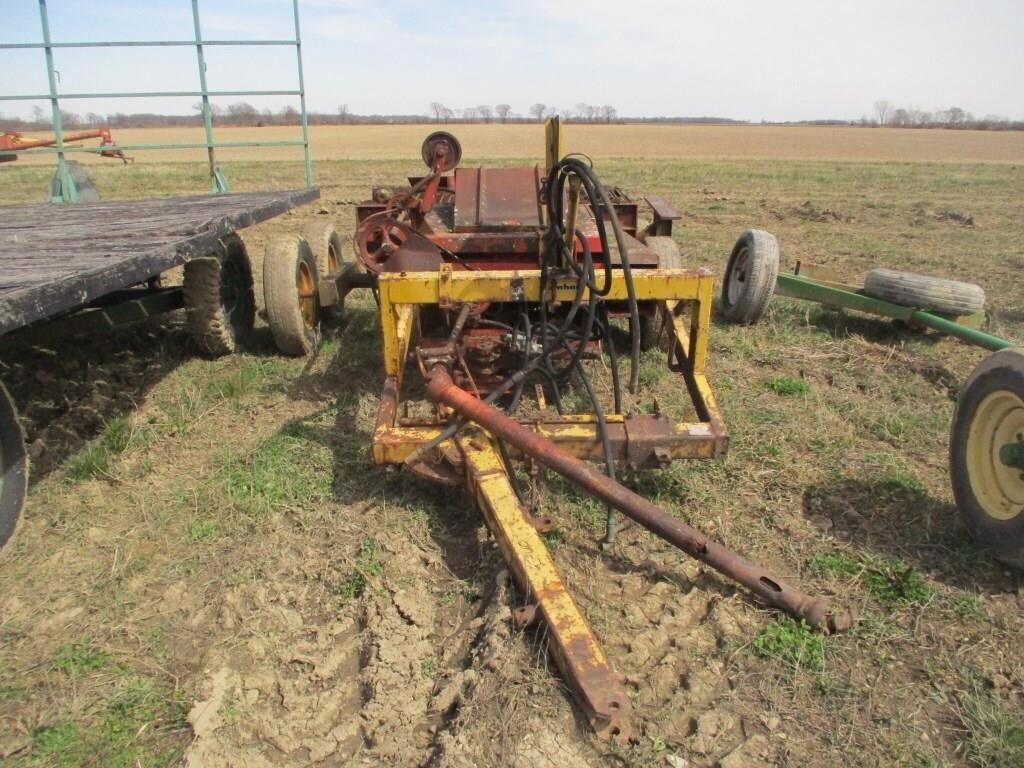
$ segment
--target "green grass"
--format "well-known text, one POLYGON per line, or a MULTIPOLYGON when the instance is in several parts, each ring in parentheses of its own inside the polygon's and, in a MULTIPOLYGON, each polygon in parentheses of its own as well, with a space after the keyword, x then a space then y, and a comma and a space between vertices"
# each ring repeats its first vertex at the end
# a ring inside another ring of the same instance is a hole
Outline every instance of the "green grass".
POLYGON ((815 575, 855 581, 878 602, 888 608, 903 606, 923 606, 934 596, 934 589, 911 567, 897 561, 870 555, 862 555, 849 552, 834 551, 814 554, 808 561, 808 570, 815 575))
POLYGON ((63 645, 58 649, 53 658, 52 667, 70 677, 76 677, 86 672, 99 670, 108 666, 111 661, 110 654, 95 646, 90 637, 63 645))
POLYGON ((240 453, 232 451, 221 457, 215 477, 230 504, 249 519, 262 519, 274 510, 295 509, 318 503, 330 498, 333 473, 333 458, 329 449, 309 439, 301 423, 287 424, 276 434, 262 441, 253 449, 240 453))
POLYGON ((824 637, 816 632, 803 619, 799 623, 787 618, 781 618, 765 626, 754 639, 753 646, 758 655, 778 660, 796 669, 802 669, 820 673, 824 668, 824 637))
POLYGON ((192 521, 189 526, 187 534, 187 538, 189 542, 195 543, 217 537, 221 532, 221 526, 217 521, 203 518, 192 521))
POLYGON ((352 570, 348 577, 335 588, 335 593, 343 605, 355 599, 362 598, 371 580, 383 572, 383 565, 379 559, 376 541, 365 538, 356 554, 352 570))
POLYGON ((107 423, 102 434, 84 448, 69 458, 66 463, 66 473, 69 478, 77 481, 108 476, 116 459, 133 445, 144 445, 150 435, 145 425, 137 424, 132 415, 123 415, 113 419, 107 423))
POLYGON ((767 385, 769 389, 778 395, 788 397, 807 395, 810 391, 810 387, 805 380, 786 377, 778 377, 770 380, 767 385))
POLYGON ((123 680, 102 707, 90 715, 73 716, 65 714, 52 724, 40 728, 32 733, 32 749, 10 762, 11 768, 85 768, 89 766, 102 766, 106 768, 169 767, 177 763, 182 750, 176 743, 176 734, 187 727, 185 719, 187 704, 183 695, 163 692, 148 678, 130 677, 123 680))
POLYGON ((1024 720, 1020 708, 1002 700, 986 689, 972 676, 966 676, 966 689, 961 695, 958 708, 965 732, 963 743, 964 753, 973 766, 980 768, 1021 768, 1024 764, 1024 720))

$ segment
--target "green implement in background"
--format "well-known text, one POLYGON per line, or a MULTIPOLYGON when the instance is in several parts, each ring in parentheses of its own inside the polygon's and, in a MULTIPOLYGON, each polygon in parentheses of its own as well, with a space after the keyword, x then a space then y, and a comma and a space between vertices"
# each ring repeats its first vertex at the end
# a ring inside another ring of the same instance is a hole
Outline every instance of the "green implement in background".
POLYGON ((817 302, 829 306, 855 310, 902 321, 912 325, 928 327, 972 344, 994 351, 1005 349, 1013 346, 1011 342, 979 330, 984 318, 982 313, 960 317, 946 316, 892 303, 865 295, 861 289, 839 283, 812 277, 807 274, 800 274, 800 265, 798 264, 796 273, 779 273, 776 282, 775 292, 781 296, 817 302))

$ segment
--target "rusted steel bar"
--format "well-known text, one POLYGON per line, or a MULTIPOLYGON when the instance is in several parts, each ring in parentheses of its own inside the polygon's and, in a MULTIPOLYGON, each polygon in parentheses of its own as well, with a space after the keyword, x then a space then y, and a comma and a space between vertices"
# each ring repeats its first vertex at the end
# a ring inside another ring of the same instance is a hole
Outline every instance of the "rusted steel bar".
POLYGON ((766 602, 825 632, 842 631, 850 626, 852 618, 847 611, 834 611, 828 601, 807 595, 704 535, 550 442, 538 436, 494 408, 456 386, 444 366, 436 366, 429 372, 426 393, 431 400, 448 406, 566 478, 590 494, 609 504, 660 537, 746 587, 766 602))

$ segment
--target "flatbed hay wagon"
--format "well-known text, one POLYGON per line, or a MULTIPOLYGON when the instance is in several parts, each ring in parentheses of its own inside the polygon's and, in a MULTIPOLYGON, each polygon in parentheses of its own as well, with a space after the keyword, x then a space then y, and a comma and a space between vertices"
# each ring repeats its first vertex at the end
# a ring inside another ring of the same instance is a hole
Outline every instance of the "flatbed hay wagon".
MULTIPOLYGON (((213 356, 233 352, 253 328, 256 307, 250 259, 238 231, 318 198, 319 189, 308 190, 84 203, 69 205, 35 204, 0 206, 0 351, 44 342, 69 334, 106 331, 114 327, 185 307, 191 336, 202 353, 213 356), (184 267, 183 285, 162 286, 159 276, 176 267, 184 267)), ((11 538, 20 517, 27 489, 28 469, 24 440, 13 401, 0 382, 0 547, 11 538)))

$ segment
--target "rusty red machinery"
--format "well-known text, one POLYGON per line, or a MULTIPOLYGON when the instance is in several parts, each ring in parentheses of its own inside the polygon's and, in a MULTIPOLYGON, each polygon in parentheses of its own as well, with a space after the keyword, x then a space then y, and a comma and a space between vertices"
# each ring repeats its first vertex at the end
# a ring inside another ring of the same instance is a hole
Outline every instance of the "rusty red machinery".
MULTIPOLYGON (((35 148, 56 146, 57 142, 55 138, 26 138, 19 132, 5 132, 0 135, 0 162, 11 162, 18 159, 18 152, 35 148)), ((117 146, 108 128, 100 128, 64 134, 62 138, 65 144, 96 138, 101 138, 100 147, 108 146, 112 147, 117 146)), ((134 160, 119 149, 100 150, 99 154, 104 157, 120 159, 126 164, 134 160)))
POLYGON ((728 448, 728 434, 705 373, 714 279, 708 270, 685 267, 670 232, 678 214, 663 200, 647 197, 653 221, 639 224, 639 203, 622 190, 603 186, 585 157, 561 154, 558 121, 548 123, 545 165, 515 168, 462 168, 460 143, 448 133, 431 133, 421 151, 429 172, 398 188, 379 188, 357 209, 356 262, 341 260, 336 235, 297 241, 287 268, 264 267, 270 325, 282 349, 303 350, 296 342, 310 332, 308 273, 318 274, 320 310, 339 305, 353 288, 372 288, 379 304, 385 378, 373 434, 372 456, 378 464, 399 464, 434 482, 465 486, 491 528, 518 586, 522 603, 513 616, 521 626, 543 621, 550 650, 600 737, 624 742, 633 735, 629 699, 618 676, 561 580, 541 536, 556 524, 538 508, 536 488, 526 488, 515 463, 523 462, 531 479, 550 469, 608 505, 606 546, 614 545, 619 513, 746 587, 761 600, 827 633, 847 628, 851 615, 801 591, 738 555, 616 481, 621 468, 656 469, 674 460, 721 457, 728 448), (664 414, 625 407, 624 392, 637 393, 640 355, 667 348, 666 362, 689 401, 690 419, 675 423, 664 414), (565 404, 571 391, 587 405, 570 414, 565 404), (596 386, 598 371, 608 372, 596 386))

